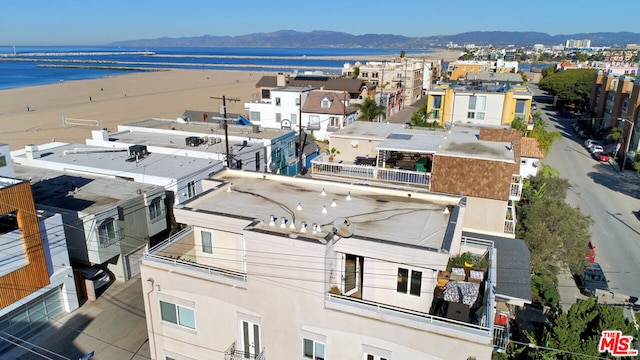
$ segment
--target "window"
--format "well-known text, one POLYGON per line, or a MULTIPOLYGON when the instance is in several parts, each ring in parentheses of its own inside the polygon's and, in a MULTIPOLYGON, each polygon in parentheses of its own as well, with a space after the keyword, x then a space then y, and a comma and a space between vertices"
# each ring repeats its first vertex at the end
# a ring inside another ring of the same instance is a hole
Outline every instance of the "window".
POLYGON ((435 95, 432 97, 432 101, 431 108, 434 109, 440 109, 442 105, 442 96, 440 95, 435 95))
POLYGON ((320 125, 320 120, 318 115, 310 115, 309 118, 309 122, 308 127, 314 129, 319 129, 320 125))
POLYGON ((100 225, 98 230, 99 236, 99 243, 100 247, 107 247, 115 243, 120 240, 121 230, 117 227, 117 223, 114 218, 110 218, 103 221, 100 225))
POLYGON ((323 98, 321 103, 321 107, 324 108, 329 108, 331 104, 331 103, 328 98, 323 98))
POLYGON ((276 113, 275 115, 275 119, 277 123, 280 123, 282 119, 282 114, 280 113, 276 113))
POLYGON ((260 121, 260 112, 255 111, 251 111, 250 114, 250 121, 260 121))
POLYGON ((365 359, 368 360, 388 360, 387 358, 374 355, 368 354, 367 353, 365 359))
POLYGON ((304 338, 303 341, 303 358, 307 359, 320 360, 325 360, 325 344, 320 342, 316 342, 316 341, 304 338))
POLYGON ((195 196, 196 194, 196 190, 195 181, 191 181, 187 184, 188 198, 191 198, 195 196))
POLYGON ((297 114, 290 114, 291 123, 292 125, 297 124, 298 120, 297 119, 297 114))
POLYGON ((422 272, 418 271, 411 270, 403 268, 398 268, 397 283, 397 292, 406 294, 408 290, 411 295, 420 296, 422 275, 422 272))
POLYGON ((275 100, 275 106, 281 106, 281 99, 280 97, 276 97, 275 100))
POLYGON ((174 324, 192 329, 195 329, 195 315, 194 310, 189 308, 174 304, 168 302, 160 301, 161 320, 174 324))
POLYGON ((211 232, 207 231, 201 231, 202 252, 210 254, 212 254, 213 250, 212 243, 212 236, 211 232))
POLYGON ((469 102, 468 109, 471 111, 468 111, 467 116, 468 119, 475 119, 484 120, 485 116, 484 112, 486 108, 486 96, 477 96, 473 95, 469 97, 469 102))
POLYGON ((163 200, 161 197, 157 197, 152 200, 149 206, 149 212, 151 221, 152 220, 156 219, 165 215, 165 209, 163 200))
POLYGON ((300 105, 300 97, 297 97, 295 100, 295 105, 298 106, 300 105))
POLYGON ((430 119, 439 119, 440 117, 440 110, 439 110, 433 109, 435 110, 431 110, 428 117, 430 119))
POLYGON ((338 128, 340 127, 340 118, 336 117, 330 117, 329 120, 329 127, 338 128))
POLYGON ((7 165, 7 163, 5 155, 0 155, 0 167, 3 167, 7 165))
POLYGON ((516 100, 515 113, 515 117, 518 118, 524 119, 526 114, 526 100, 516 100))
POLYGON ((257 171, 261 169, 261 162, 260 164, 261 159, 260 152, 256 152, 255 155, 255 166, 257 171))

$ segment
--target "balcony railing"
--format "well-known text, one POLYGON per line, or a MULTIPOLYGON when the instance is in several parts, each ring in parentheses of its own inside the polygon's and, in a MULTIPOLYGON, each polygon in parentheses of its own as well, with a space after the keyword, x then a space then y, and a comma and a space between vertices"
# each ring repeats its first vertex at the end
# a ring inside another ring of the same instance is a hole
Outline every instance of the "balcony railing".
POLYGON ((233 342, 229 348, 225 351, 224 356, 224 360, 266 360, 265 353, 264 348, 259 354, 255 355, 250 354, 240 350, 236 349, 236 342, 233 342))
POLYGON ((329 309, 334 309, 347 312, 350 307, 354 312, 362 316, 364 311, 370 313, 371 316, 383 318, 386 321, 392 322, 395 317, 398 321, 409 320, 448 328, 457 332, 472 334, 479 336, 490 337, 492 333, 491 328, 483 326, 433 315, 426 313, 370 301, 337 294, 327 293, 325 297, 325 307, 329 309))
POLYGON ((398 185, 407 185, 423 187, 430 191, 431 179, 431 173, 390 168, 383 168, 367 165, 358 165, 351 163, 345 163, 329 162, 325 154, 312 160, 312 176, 321 177, 343 178, 352 180, 371 181, 378 183, 384 183, 398 185))
POLYGON ((494 325, 493 330, 493 343, 494 349, 498 352, 505 352, 509 341, 509 332, 504 326, 500 325, 494 325))
POLYGON ((521 197, 522 191, 522 180, 520 175, 518 174, 513 174, 511 177, 510 191, 509 195, 509 199, 512 200, 519 201, 521 197))
POLYGON ((515 234, 516 220, 517 219, 516 214, 515 205, 513 200, 509 200, 507 205, 507 209, 504 228, 504 232, 507 233, 511 234, 515 234))
POLYGON ((193 233, 193 227, 189 226, 152 248, 144 255, 144 259, 161 263, 167 264, 178 267, 201 273, 220 276, 236 281, 247 282, 247 277, 246 273, 224 269, 195 262, 192 256, 188 254, 195 244, 190 244, 180 243, 184 238, 193 233))

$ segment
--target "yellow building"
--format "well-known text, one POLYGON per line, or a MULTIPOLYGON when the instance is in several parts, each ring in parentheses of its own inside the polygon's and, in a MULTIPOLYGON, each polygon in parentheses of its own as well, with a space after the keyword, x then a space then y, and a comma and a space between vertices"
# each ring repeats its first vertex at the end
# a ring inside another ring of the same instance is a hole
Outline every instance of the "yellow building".
POLYGON ((533 95, 526 86, 512 86, 507 83, 503 85, 468 86, 459 86, 455 84, 445 84, 429 89, 427 93, 427 112, 429 121, 438 121, 442 127, 446 122, 455 123, 463 123, 485 125, 510 125, 514 119, 519 118, 529 121, 531 117, 531 106, 533 95))

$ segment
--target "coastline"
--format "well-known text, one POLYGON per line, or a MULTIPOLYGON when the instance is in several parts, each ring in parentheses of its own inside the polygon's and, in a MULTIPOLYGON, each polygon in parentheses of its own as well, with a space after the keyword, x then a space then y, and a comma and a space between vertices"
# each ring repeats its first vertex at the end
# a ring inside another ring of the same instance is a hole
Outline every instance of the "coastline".
MULTIPOLYGON (((9 144, 11 151, 20 149, 29 144, 41 144, 53 141, 84 144, 86 139, 91 137, 91 131, 97 128, 79 126, 63 127, 62 118, 101 120, 103 127, 112 132, 117 130, 117 125, 149 118, 177 119, 185 110, 206 111, 220 111, 221 100, 214 100, 210 97, 238 98, 242 101, 227 103, 227 113, 245 113, 244 104, 260 97, 256 84, 263 75, 275 75, 276 71, 244 71, 193 69, 176 69, 172 70, 136 72, 111 76, 107 73, 101 78, 65 81, 56 83, 0 90, 0 142, 9 144)), ((412 56, 435 60, 456 58, 459 52, 449 50, 412 56)), ((377 59, 390 60, 399 55, 382 55, 377 59)))

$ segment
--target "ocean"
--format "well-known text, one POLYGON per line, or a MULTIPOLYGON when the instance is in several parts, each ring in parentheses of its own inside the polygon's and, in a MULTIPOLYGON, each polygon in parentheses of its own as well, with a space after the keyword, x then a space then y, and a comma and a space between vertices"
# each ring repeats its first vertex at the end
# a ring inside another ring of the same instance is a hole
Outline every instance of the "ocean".
MULTIPOLYGON (((90 79, 120 75, 132 72, 168 69, 262 71, 275 72, 316 71, 339 73, 345 62, 364 61, 368 55, 399 55, 401 49, 349 48, 227 48, 181 47, 159 48, 83 47, 6 47, 0 47, 0 90, 56 83, 63 81, 90 79), (354 57, 349 60, 336 59, 344 56, 354 57)), ((407 55, 432 52, 428 49, 410 49, 404 51, 407 55)))

